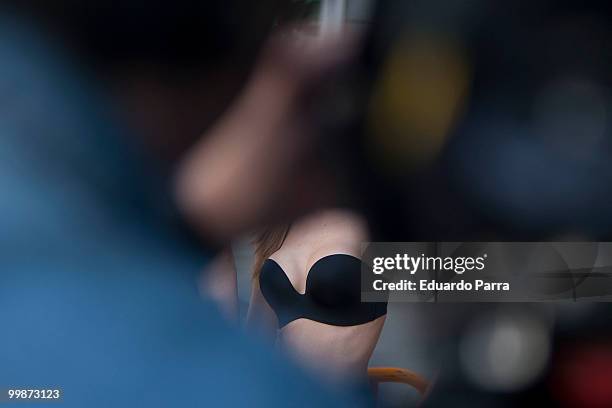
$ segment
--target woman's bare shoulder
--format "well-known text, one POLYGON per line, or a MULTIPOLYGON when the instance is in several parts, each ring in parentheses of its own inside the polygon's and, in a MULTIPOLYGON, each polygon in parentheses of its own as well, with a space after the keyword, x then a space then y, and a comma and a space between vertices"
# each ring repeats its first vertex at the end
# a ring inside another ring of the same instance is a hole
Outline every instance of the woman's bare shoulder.
POLYGON ((324 221, 319 231, 316 233, 317 239, 313 241, 310 253, 309 262, 315 260, 326 255, 335 254, 347 254, 359 257, 363 243, 368 241, 369 237, 367 223, 365 218, 356 213, 346 210, 331 210, 323 215, 324 221))
POLYGON ((366 219, 358 213, 350 210, 339 209, 337 210, 331 210, 328 216, 330 233, 336 235, 344 240, 364 242, 369 238, 368 225, 366 219))

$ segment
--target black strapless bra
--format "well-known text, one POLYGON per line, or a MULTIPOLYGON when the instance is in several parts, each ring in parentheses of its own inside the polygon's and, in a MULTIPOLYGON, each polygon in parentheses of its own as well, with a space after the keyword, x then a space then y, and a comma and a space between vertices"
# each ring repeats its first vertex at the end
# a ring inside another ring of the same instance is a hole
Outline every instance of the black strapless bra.
POLYGON ((361 260, 353 256, 344 254, 334 254, 322 258, 315 262, 307 274, 306 289, 304 295, 297 292, 280 265, 271 259, 267 259, 262 267, 259 279, 260 288, 263 295, 276 314, 281 328, 296 319, 303 318, 336 326, 353 326, 363 324, 374 320, 386 314, 387 310, 387 303, 371 303, 361 302, 361 260))

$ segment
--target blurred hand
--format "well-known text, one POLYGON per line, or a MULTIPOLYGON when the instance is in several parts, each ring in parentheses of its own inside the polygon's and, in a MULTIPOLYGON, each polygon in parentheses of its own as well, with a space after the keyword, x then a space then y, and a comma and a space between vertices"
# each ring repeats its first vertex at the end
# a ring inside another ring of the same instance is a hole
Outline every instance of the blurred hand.
POLYGON ((207 238, 222 243, 243 232, 281 215, 291 216, 320 202, 324 192, 313 188, 314 194, 304 194, 305 185, 312 184, 317 178, 314 170, 303 167, 303 160, 315 141, 316 127, 308 102, 311 96, 345 64, 349 62, 355 50, 356 37, 345 32, 334 36, 323 37, 301 34, 297 29, 280 33, 271 38, 262 53, 254 74, 242 93, 228 111, 188 154, 178 172, 177 195, 180 208, 207 238))

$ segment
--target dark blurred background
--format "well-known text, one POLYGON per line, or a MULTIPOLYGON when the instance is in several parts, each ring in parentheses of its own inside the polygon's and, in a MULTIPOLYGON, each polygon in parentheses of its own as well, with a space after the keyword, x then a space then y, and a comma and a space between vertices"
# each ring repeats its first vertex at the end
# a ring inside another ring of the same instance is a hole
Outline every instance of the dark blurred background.
MULTIPOLYGON (((612 131, 611 127, 612 7, 606 2, 587 1, 517 0, 509 2, 434 0, 381 1, 347 0, 347 20, 364 30, 362 53, 346 71, 316 103, 321 117, 321 137, 317 153, 342 204, 350 203, 368 216, 376 241, 606 241, 612 236, 612 131)), ((25 1, 4 2, 5 24, 10 25, 12 14, 35 19, 59 49, 78 50, 80 64, 110 93, 121 94, 117 115, 132 128, 159 170, 170 175, 177 160, 227 109, 247 80, 265 39, 274 28, 293 21, 316 19, 319 2, 270 0, 251 2, 234 0, 153 2, 137 1, 25 1)), ((563 304, 393 304, 372 364, 408 367, 437 380, 424 406, 513 406, 529 403, 566 406, 612 406, 612 309, 606 303, 570 302, 563 304)), ((380 389, 381 406, 398 407, 417 402, 416 394, 395 385, 380 389)), ((303 194, 317 195, 316 189, 303 194)))
MULTIPOLYGON (((373 16, 361 74, 372 80, 360 124, 362 138, 356 161, 366 164, 357 178, 378 240, 415 241, 608 241, 611 236, 612 164, 611 99, 612 11, 607 2, 585 1, 419 1, 379 2, 373 16)), ((421 338, 428 356, 442 356, 439 381, 425 406, 515 406, 529 403, 566 406, 610 406, 612 383, 610 305, 585 302, 558 304, 456 304, 392 305, 389 322, 397 315, 416 316, 420 324, 402 327, 410 339, 421 338)))

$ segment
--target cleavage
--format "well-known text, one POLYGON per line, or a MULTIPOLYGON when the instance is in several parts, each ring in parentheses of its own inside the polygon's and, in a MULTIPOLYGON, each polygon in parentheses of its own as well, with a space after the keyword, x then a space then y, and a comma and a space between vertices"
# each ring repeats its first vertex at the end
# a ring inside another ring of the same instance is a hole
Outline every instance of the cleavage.
POLYGON ((285 275, 289 281, 294 291, 300 295, 305 295, 306 292, 308 275, 313 264, 307 269, 305 268, 300 268, 297 262, 288 262, 293 264, 289 267, 286 266, 287 262, 279 260, 271 256, 272 257, 268 257, 277 264, 285 275), (293 274, 288 273, 288 270, 294 272, 297 268, 305 271, 302 276, 296 276, 293 274), (302 285, 296 285, 296 279, 303 283, 302 285))

